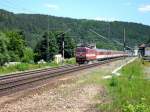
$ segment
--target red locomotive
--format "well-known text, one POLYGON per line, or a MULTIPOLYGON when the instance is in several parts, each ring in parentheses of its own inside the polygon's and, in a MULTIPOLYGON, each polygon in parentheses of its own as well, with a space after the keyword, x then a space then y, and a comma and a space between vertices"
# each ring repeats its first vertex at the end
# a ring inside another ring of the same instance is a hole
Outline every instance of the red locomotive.
POLYGON ((99 60, 109 59, 114 58, 126 56, 129 54, 123 52, 123 51, 106 50, 104 49, 96 49, 85 47, 78 47, 76 50, 76 62, 80 64, 86 63, 90 61, 99 60))

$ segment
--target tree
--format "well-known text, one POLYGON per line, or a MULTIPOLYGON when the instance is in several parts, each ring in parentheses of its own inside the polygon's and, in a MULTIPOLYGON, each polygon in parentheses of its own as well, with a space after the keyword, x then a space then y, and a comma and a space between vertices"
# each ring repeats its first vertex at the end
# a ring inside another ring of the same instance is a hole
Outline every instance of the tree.
MULTIPOLYGON (((116 21, 112 22, 99 21, 89 20, 82 19, 82 20, 67 18, 49 16, 49 29, 51 30, 55 29, 59 30, 64 31, 69 28, 72 30, 68 33, 72 35, 73 36, 77 36, 73 38, 77 43, 82 41, 88 43, 93 43, 93 42, 98 44, 99 48, 108 48, 109 46, 109 49, 113 48, 117 49, 120 48, 120 45, 116 45, 112 42, 110 41, 112 44, 107 47, 107 42, 102 42, 104 41, 94 34, 89 32, 89 29, 92 29, 104 36, 108 36, 109 28, 110 25, 110 32, 109 36, 111 40, 113 39, 122 42, 123 38, 123 29, 126 28, 126 39, 128 46, 135 46, 146 41, 150 36, 150 26, 146 25, 128 22, 120 22, 116 21)), ((15 14, 4 10, 0 10, 0 30, 3 31, 20 29, 24 31, 25 36, 28 41, 28 44, 33 47, 34 49, 38 41, 42 39, 43 31, 44 33, 47 29, 47 22, 48 16, 39 14, 15 14)))
POLYGON ((64 40, 65 42, 65 58, 69 58, 74 57, 74 52, 76 45, 74 39, 68 36, 66 36, 64 40))
POLYGON ((14 51, 8 51, 10 57, 10 61, 13 62, 17 62, 21 61, 20 56, 19 58, 19 54, 18 56, 14 51))
POLYGON ((22 61, 28 63, 33 63, 34 59, 34 53, 32 49, 28 47, 26 47, 23 52, 23 56, 22 61))
POLYGON ((6 35, 9 40, 8 49, 9 52, 14 54, 11 54, 11 61, 18 61, 18 56, 20 60, 23 56, 23 52, 26 46, 26 43, 23 36, 21 35, 19 34, 21 33, 15 32, 7 32, 6 35), (15 58, 16 56, 16 60, 15 58))
POLYGON ((42 40, 38 43, 35 50, 36 56, 35 61, 37 61, 41 59, 44 59, 45 61, 49 61, 53 59, 54 55, 58 53, 58 47, 55 36, 53 32, 48 32, 50 33, 45 33, 43 36, 42 40))
MULTIPOLYGON (((74 56, 74 51, 76 44, 75 46, 75 42, 74 39, 68 36, 64 35, 64 57, 66 58, 70 58, 74 56)), ((58 35, 60 36, 57 36, 57 42, 59 49, 59 53, 62 54, 62 44, 63 40, 62 39, 62 35, 58 35)))
POLYGON ((5 34, 0 32, 0 66, 1 66, 6 62, 8 62, 10 58, 8 52, 7 47, 8 41, 5 34))
POLYGON ((147 44, 150 44, 150 36, 147 42, 147 44))
POLYGON ((53 59, 54 57, 54 55, 58 54, 58 46, 56 38, 54 33, 52 32, 50 32, 49 35, 49 49, 50 59, 53 59))

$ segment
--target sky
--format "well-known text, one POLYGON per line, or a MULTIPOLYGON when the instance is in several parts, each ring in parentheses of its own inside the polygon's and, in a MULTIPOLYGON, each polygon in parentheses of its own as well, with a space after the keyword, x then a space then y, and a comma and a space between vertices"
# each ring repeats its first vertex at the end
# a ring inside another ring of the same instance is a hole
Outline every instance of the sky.
POLYGON ((121 21, 132 22, 141 23, 146 25, 150 25, 150 0, 0 0, 0 9, 3 9, 14 12, 15 13, 34 13, 45 14, 62 17, 68 17, 80 19, 92 19, 96 20, 113 21, 121 21))

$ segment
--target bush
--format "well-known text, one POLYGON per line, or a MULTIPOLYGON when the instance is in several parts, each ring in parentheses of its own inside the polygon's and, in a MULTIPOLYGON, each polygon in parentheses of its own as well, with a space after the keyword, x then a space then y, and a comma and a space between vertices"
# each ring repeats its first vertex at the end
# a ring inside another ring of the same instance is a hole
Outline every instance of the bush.
POLYGON ((9 51, 10 61, 11 62, 19 62, 20 61, 20 57, 12 51, 9 51))
POLYGON ((25 50, 23 52, 23 56, 22 61, 28 63, 33 63, 34 57, 34 53, 32 49, 30 48, 25 48, 25 50))
POLYGON ((142 102, 137 104, 133 104, 127 103, 125 106, 124 104, 123 111, 124 112, 150 112, 150 107, 142 102))
POLYGON ((126 66, 120 71, 122 75, 119 77, 112 77, 112 79, 107 83, 109 91, 109 93, 112 99, 112 103, 107 105, 108 106, 110 107, 111 112, 116 112, 120 111, 127 112, 150 112, 150 107, 149 109, 150 101, 149 103, 150 99, 150 85, 149 87, 150 83, 149 80, 145 80, 145 76, 143 70, 144 67, 142 66, 140 61, 134 61, 126 66), (146 100, 140 99, 144 97, 144 98, 146 100), (128 101, 127 103, 125 102, 128 101))
POLYGON ((67 64, 76 64, 76 62, 75 58, 69 58, 71 59, 66 59, 65 62, 67 64))
POLYGON ((28 64, 24 63, 16 65, 16 69, 20 71, 24 71, 29 69, 29 68, 28 64))
POLYGON ((114 87, 118 85, 118 82, 117 77, 113 76, 111 80, 109 85, 112 87, 114 87))

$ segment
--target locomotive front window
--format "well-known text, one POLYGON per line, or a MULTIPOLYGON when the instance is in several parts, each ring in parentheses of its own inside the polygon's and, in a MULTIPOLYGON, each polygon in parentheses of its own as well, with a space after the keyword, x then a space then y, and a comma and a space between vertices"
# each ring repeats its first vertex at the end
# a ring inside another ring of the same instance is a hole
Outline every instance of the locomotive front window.
POLYGON ((86 52, 86 49, 77 49, 76 52, 86 52))

